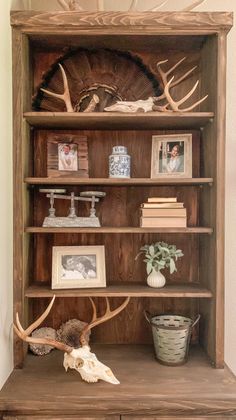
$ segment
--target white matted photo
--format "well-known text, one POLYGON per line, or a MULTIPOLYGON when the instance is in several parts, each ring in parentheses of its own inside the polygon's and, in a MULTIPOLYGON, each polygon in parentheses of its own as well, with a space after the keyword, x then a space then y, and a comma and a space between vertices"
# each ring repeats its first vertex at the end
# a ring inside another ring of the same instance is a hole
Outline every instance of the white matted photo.
POLYGON ((154 135, 152 138, 152 150, 151 173, 151 178, 168 177, 177 177, 192 178, 192 134, 175 134, 173 135, 154 135))
POLYGON ((53 247, 52 260, 52 289, 89 288, 106 287, 105 264, 105 247, 100 245, 98 246, 63 246, 53 247))

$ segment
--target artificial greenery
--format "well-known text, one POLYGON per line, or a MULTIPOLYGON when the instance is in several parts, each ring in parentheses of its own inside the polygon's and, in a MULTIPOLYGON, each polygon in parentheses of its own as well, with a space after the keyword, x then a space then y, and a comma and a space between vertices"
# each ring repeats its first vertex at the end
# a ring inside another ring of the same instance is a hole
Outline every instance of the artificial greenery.
POLYGON ((140 250, 135 259, 136 259, 142 254, 146 255, 144 261, 147 265, 146 267, 148 276, 153 270, 159 271, 165 268, 169 268, 171 275, 175 271, 177 271, 175 262, 179 258, 183 256, 182 250, 178 249, 175 245, 170 245, 164 242, 157 242, 152 244, 141 247, 140 250))

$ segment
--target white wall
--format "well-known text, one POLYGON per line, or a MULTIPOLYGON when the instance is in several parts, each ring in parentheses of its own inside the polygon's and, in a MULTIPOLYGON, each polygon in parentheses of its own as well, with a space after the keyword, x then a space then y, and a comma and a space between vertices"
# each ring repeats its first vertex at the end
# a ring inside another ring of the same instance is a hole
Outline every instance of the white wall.
POLYGON ((1 129, 0 138, 1 149, 0 156, 0 346, 1 352, 0 375, 0 389, 7 378, 12 369, 12 341, 11 337, 12 309, 12 141, 11 118, 11 47, 9 18, 10 4, 10 0, 1 0, 0 26, 1 30, 0 43, 1 70, 0 71, 0 125, 1 129))
MULTIPOLYGON (((12 319, 12 213, 12 187, 11 183, 12 173, 11 146, 11 53, 9 17, 10 0, 0 0, 1 9, 0 18, 1 35, 0 40, 0 57, 5 66, 1 66, 0 89, 0 117, 1 135, 0 140, 2 153, 0 153, 0 177, 1 181, 0 198, 0 276, 0 346, 1 352, 0 375, 0 389, 12 369, 11 323, 12 319)), ((235 276, 236 268, 236 167, 235 159, 236 153, 236 141, 235 137, 236 129, 235 105, 236 101, 236 79, 234 75, 236 63, 236 30, 234 27, 228 38, 227 119, 227 142, 226 165, 226 283, 226 291, 225 300, 226 304, 225 323, 225 361, 236 375, 236 330, 235 326, 236 312, 235 298, 236 294, 236 280, 235 276)), ((236 0, 209 0, 197 10, 223 11, 227 10, 236 12, 236 0)), ((189 0, 170 0, 168 8, 179 10, 182 5, 187 5, 189 0)), ((140 9, 152 7, 159 2, 156 0, 139 0, 140 9)), ((48 0, 31 0, 35 9, 48 8, 48 0)), ((27 5, 27 0, 13 0, 12 5, 15 10, 27 5)), ((121 1, 113 0, 113 11, 128 3, 131 1, 121 1)), ((51 0, 50 6, 56 5, 56 1, 51 0)), ((87 1, 82 0, 81 3, 86 7, 87 1)))

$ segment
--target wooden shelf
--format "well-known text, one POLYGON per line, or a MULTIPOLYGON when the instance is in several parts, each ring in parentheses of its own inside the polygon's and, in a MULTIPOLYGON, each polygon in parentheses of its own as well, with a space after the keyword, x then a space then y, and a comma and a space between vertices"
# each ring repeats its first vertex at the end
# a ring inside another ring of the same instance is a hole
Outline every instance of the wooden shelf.
POLYGON ((42 234, 51 233, 95 233, 99 234, 104 233, 112 233, 116 234, 127 233, 133 234, 152 233, 164 233, 197 234, 212 234, 213 229, 208 227, 198 227, 176 228, 152 228, 130 227, 97 227, 99 228, 89 227, 80 228, 76 227, 75 228, 67 227, 62 228, 40 227, 26 227, 24 232, 31 233, 38 233, 42 234))
POLYGON ((161 178, 157 179, 141 178, 120 179, 114 178, 68 178, 32 177, 25 178, 25 183, 32 185, 46 185, 50 184, 57 185, 95 185, 122 186, 157 185, 200 185, 207 184, 212 185, 213 181, 213 178, 161 178))
POLYGON ((195 129, 203 127, 213 119, 215 114, 211 112, 173 113, 160 113, 156 112, 144 113, 100 113, 96 112, 92 113, 76 113, 54 112, 25 112, 24 116, 27 122, 31 125, 38 128, 66 128, 70 129, 74 128, 81 129, 97 129, 112 130, 117 129, 121 130, 128 129, 136 130, 145 129, 170 129, 195 129))
MULTIPOLYGON (((154 413, 152 418, 162 418, 162 413, 167 413, 169 418, 178 414, 178 419, 189 418, 213 418, 216 412, 218 419, 230 418, 235 415, 236 380, 229 369, 219 370, 213 369, 203 351, 197 346, 191 346, 188 363, 177 368, 160 365, 155 359, 153 346, 145 345, 104 345, 92 344, 92 350, 97 356, 99 360, 109 366, 120 382, 120 385, 114 386, 101 381, 93 386, 82 381, 78 372, 70 370, 66 373, 63 367, 63 353, 54 349, 48 356, 37 357, 30 354, 25 358, 24 369, 15 369, 0 393, 0 409, 3 413, 7 412, 21 414, 30 419, 39 412, 42 418, 50 417, 59 419, 87 417, 95 418, 94 413, 102 418, 112 419, 113 413, 120 413, 124 419, 130 419, 129 415, 140 419, 154 413)), ((151 330, 149 332, 151 341, 151 330)))
POLYGON ((107 286, 106 288, 88 289, 76 289, 56 290, 52 290, 50 286, 38 285, 32 285, 25 290, 25 296, 29 298, 35 298, 52 297, 54 294, 58 297, 83 297, 96 296, 101 297, 105 296, 112 297, 126 296, 135 297, 157 297, 202 298, 211 298, 213 293, 209 290, 193 284, 177 285, 168 285, 161 289, 157 289, 146 286, 148 285, 136 284, 119 284, 107 286))

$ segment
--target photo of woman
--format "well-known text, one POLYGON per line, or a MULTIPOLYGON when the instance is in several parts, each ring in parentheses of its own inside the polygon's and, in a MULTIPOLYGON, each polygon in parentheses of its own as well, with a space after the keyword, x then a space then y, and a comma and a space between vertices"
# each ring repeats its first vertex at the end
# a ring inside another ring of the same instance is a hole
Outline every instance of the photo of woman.
POLYGON ((192 178, 192 134, 172 134, 168 135, 156 135, 152 136, 152 149, 151 172, 151 178, 168 177, 175 177, 192 178))
POLYGON ((184 142, 162 142, 160 146, 159 157, 159 167, 160 173, 169 173, 184 172, 184 142))
POLYGON ((65 255, 61 257, 62 271, 62 278, 70 280, 71 279, 85 279, 96 278, 97 274, 96 271, 96 255, 91 255, 87 256, 83 255, 65 255))

